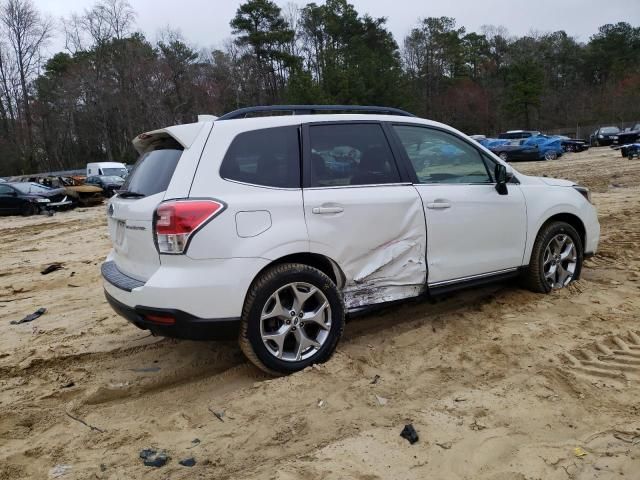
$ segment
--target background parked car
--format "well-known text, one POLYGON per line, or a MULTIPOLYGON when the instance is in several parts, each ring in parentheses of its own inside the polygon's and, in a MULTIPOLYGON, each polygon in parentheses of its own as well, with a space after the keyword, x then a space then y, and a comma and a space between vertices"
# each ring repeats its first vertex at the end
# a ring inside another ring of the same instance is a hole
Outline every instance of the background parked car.
POLYGON ((616 126, 607 126, 599 128, 590 135, 590 146, 605 146, 612 145, 614 141, 614 137, 618 136, 620 129, 616 126))
POLYGON ((620 133, 616 136, 613 137, 613 144, 622 145, 627 145, 640 142, 640 123, 638 123, 631 128, 620 133))
POLYGON ((565 152, 580 152, 586 150, 590 148, 590 146, 587 141, 583 140, 575 139, 565 136, 560 136, 561 142, 562 147, 565 152))
POLYGON ((498 139, 524 139, 540 135, 541 133, 540 131, 518 130, 512 130, 505 132, 498 135, 498 139))
POLYGON ((561 156, 564 152, 561 142, 561 138, 557 137, 551 137, 544 135, 538 135, 522 140, 513 140, 509 143, 505 144, 489 144, 485 146, 505 161, 523 161, 554 160, 561 156))
POLYGON ((39 213, 48 210, 58 210, 72 207, 72 201, 66 196, 64 188, 54 189, 35 183, 27 182, 22 183, 4 182, 0 186, 0 213, 4 215, 12 215, 19 214, 27 216, 39 213))
POLYGON ((98 187, 102 188, 104 196, 109 197, 113 196, 117 190, 121 188, 125 181, 122 177, 110 175, 102 175, 98 176, 92 176, 87 178, 85 182, 88 185, 98 186, 98 187))

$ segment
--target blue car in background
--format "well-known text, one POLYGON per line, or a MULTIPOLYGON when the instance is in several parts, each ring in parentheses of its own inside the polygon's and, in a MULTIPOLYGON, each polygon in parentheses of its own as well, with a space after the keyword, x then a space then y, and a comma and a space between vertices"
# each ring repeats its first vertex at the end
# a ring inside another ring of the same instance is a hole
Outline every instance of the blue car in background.
POLYGON ((488 144, 484 146, 506 161, 525 161, 554 160, 563 155, 564 151, 562 144, 562 138, 543 135, 536 135, 525 139, 508 141, 502 144, 498 143, 488 144))

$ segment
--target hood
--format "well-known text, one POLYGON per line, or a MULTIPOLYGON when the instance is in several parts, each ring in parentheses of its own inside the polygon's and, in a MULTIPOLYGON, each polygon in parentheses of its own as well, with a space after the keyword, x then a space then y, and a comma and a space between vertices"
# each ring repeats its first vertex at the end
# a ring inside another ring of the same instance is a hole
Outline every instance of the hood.
POLYGON ((551 186, 557 186, 570 187, 576 185, 576 183, 568 180, 559 179, 543 177, 536 177, 538 178, 544 183, 551 186))
POLYGON ((519 181, 524 184, 535 185, 542 185, 564 187, 571 187, 577 185, 577 183, 569 180, 560 179, 545 177, 531 176, 525 175, 519 172, 515 171, 515 172, 519 181))
POLYGON ((49 198, 54 197, 58 195, 64 195, 67 191, 63 188, 56 188, 45 192, 33 193, 24 194, 25 197, 36 198, 49 198))

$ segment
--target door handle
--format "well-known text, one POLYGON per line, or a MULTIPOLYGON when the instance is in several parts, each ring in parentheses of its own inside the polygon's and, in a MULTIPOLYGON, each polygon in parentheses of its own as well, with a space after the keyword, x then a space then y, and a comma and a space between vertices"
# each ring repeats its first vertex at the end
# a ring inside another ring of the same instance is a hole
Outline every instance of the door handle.
POLYGON ((429 203, 427 204, 427 208, 432 209, 447 209, 451 207, 451 204, 447 202, 441 201, 435 201, 437 202, 429 203))
POLYGON ((311 210, 313 214, 334 214, 341 213, 344 211, 344 207, 315 207, 311 210))

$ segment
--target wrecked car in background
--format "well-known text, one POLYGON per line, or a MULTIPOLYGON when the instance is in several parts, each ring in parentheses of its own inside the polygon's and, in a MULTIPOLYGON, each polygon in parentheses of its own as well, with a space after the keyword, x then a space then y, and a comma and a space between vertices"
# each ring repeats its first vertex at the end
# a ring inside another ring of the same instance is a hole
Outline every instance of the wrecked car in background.
POLYGON ((75 206, 86 207, 102 204, 104 198, 102 188, 95 185, 85 185, 83 177, 75 176, 65 176, 45 174, 38 174, 34 175, 29 175, 14 177, 11 181, 37 183, 47 187, 58 188, 62 188, 75 206))
POLYGON ((562 139, 558 137, 552 137, 544 135, 537 135, 521 140, 512 140, 505 144, 498 144, 488 145, 486 147, 505 161, 525 161, 554 160, 563 155, 564 151, 562 144, 562 139))
POLYGON ((27 182, 2 182, 0 185, 0 213, 4 215, 21 215, 28 216, 44 212, 68 209, 73 207, 73 203, 66 194, 65 190, 60 188, 56 189, 44 186, 37 183, 27 182))
POLYGON ((589 149, 591 147, 587 141, 578 139, 573 139, 567 136, 558 136, 561 140, 561 144, 565 152, 581 152, 589 149))
POLYGON ((613 145, 619 145, 623 146, 640 142, 640 123, 638 123, 631 128, 619 133, 618 135, 612 137, 613 141, 613 145))
POLYGON ((121 188, 125 181, 122 177, 111 175, 101 175, 97 176, 92 176, 87 178, 85 182, 86 185, 90 185, 100 187, 104 196, 107 197, 111 197, 121 188))

